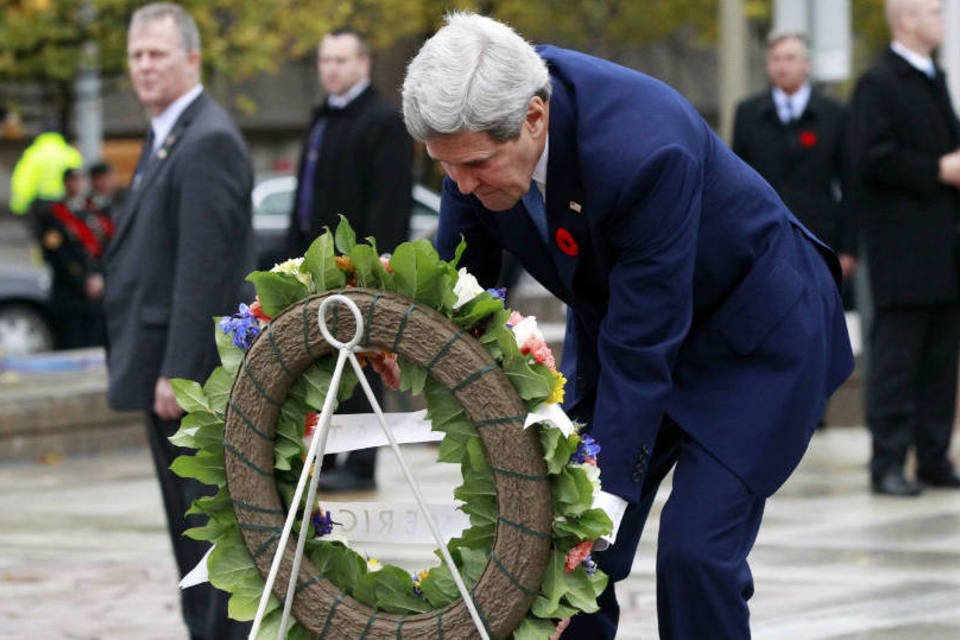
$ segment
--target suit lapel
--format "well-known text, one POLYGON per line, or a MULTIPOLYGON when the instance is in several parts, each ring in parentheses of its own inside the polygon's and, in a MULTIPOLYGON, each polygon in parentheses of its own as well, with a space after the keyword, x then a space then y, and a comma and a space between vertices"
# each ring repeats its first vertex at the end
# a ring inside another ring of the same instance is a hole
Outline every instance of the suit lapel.
POLYGON ((160 175, 167 171, 173 154, 179 146, 189 125, 208 99, 205 93, 201 93, 183 112, 172 129, 153 156, 140 180, 140 184, 132 192, 122 217, 118 222, 114 237, 110 244, 110 248, 119 246, 120 242, 130 227, 144 195, 160 175))
POLYGON ((575 117, 571 98, 562 83, 554 83, 554 90, 550 103, 550 142, 547 173, 547 193, 545 201, 548 227, 547 249, 565 288, 572 291, 574 278, 584 252, 589 246, 589 232, 584 194, 577 154, 575 117))
POLYGON ((766 118, 778 126, 784 126, 780 119, 772 93, 772 88, 764 93, 764 98, 761 103, 759 113, 762 118, 766 118))

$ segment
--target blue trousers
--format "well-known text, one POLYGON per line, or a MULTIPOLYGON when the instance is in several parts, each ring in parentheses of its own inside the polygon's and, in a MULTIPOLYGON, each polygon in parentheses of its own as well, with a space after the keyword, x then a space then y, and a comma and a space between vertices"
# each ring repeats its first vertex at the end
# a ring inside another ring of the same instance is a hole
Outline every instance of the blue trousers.
POLYGON ((744 639, 750 637, 748 599, 753 595, 753 579, 746 559, 757 537, 766 498, 752 494, 739 478, 722 465, 668 418, 661 429, 638 503, 627 508, 615 544, 608 549, 594 554, 595 561, 611 578, 599 601, 600 609, 596 614, 574 616, 562 640, 596 640, 616 637, 620 612, 613 585, 629 575, 642 531, 659 485, 670 469, 674 468, 672 492, 660 516, 657 558, 657 602, 659 633, 662 640, 744 639))

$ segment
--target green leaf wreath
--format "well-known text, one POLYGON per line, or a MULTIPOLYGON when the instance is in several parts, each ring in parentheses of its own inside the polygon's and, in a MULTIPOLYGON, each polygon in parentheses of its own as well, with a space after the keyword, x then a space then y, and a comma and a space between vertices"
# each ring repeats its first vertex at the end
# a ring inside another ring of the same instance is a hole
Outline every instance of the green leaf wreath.
MULTIPOLYGON (((564 381, 533 320, 504 308, 501 292, 480 289, 473 277, 456 267, 465 245, 461 242, 453 261, 442 261, 428 240, 401 243, 390 257, 380 256, 372 237, 361 244, 344 217, 333 234, 328 230, 313 242, 304 256, 247 276, 256 287, 257 299, 234 315, 217 320, 216 341, 222 363, 203 384, 184 379, 172 381, 178 402, 186 413, 172 443, 197 451, 177 458, 171 467, 176 474, 218 487, 217 494, 197 500, 187 513, 207 515, 206 525, 187 530, 187 536, 215 545, 207 560, 208 578, 215 587, 230 593, 228 614, 236 620, 252 620, 255 615, 265 582, 243 540, 226 483, 223 438, 227 400, 247 348, 274 315, 310 296, 348 285, 396 292, 444 314, 456 325, 472 333, 500 365, 529 411, 562 401, 564 381)), ((612 530, 608 514, 592 505, 600 484, 596 459, 599 448, 589 437, 542 422, 537 424, 552 488, 554 517, 551 554, 540 590, 527 616, 512 636, 519 640, 549 638, 559 618, 598 611, 596 600, 608 582, 588 554, 594 540, 612 530)), ((452 392, 404 357, 382 352, 379 357, 398 364, 400 390, 425 397, 432 430, 444 432, 437 461, 461 465, 463 483, 453 491, 471 525, 447 545, 469 589, 475 585, 488 562, 497 519, 495 483, 481 439, 452 392)), ((404 569, 367 559, 333 536, 329 514, 317 508, 310 524, 315 530, 304 551, 328 580, 344 593, 380 611, 399 614, 422 613, 441 608, 460 597, 449 570, 443 563, 412 575, 404 569)), ((309 368, 294 384, 281 410, 276 429, 274 475, 284 508, 290 505, 307 451, 304 441, 329 390, 336 357, 326 357, 309 368)), ((277 638, 282 606, 272 595, 258 638, 277 638)), ((346 368, 337 399, 350 398, 358 379, 346 368)), ((287 632, 288 639, 310 638, 309 632, 297 622, 287 632)))

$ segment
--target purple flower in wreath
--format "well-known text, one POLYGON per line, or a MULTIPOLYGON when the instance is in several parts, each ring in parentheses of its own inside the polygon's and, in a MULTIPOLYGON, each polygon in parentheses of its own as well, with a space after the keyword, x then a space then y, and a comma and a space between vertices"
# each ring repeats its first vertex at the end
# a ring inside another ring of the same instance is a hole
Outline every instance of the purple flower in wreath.
POLYGON ((505 302, 506 288, 489 288, 485 290, 495 298, 498 299, 502 302, 505 302))
POLYGON ((332 520, 331 512, 320 509, 313 512, 311 520, 318 538, 328 534, 332 533, 334 523, 332 520))
POLYGON ((581 562, 581 566, 583 566, 587 574, 592 575, 596 573, 597 569, 597 563, 593 560, 591 555, 589 555, 581 562))
POLYGON ((575 453, 571 455, 570 464, 585 464, 583 463, 595 464, 598 456, 601 450, 600 446, 592 437, 587 434, 580 434, 581 440, 575 453))
POLYGON ((422 570, 415 573, 411 573, 412 587, 413 593, 418 597, 423 597, 422 588, 422 581, 426 578, 429 573, 429 570, 422 570))
POLYGON ((260 332, 259 320, 253 315, 248 305, 240 303, 238 313, 222 318, 219 323, 219 327, 223 333, 230 336, 234 345, 241 349, 245 350, 249 347, 253 340, 260 332))

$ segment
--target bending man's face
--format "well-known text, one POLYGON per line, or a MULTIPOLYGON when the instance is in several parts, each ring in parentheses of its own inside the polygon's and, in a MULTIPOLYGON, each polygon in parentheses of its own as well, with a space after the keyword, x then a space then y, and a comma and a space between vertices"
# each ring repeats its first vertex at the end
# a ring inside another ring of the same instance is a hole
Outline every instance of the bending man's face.
POLYGON ((532 99, 518 139, 499 143, 486 133, 469 131, 436 137, 426 142, 426 149, 431 158, 439 162, 448 176, 456 183, 462 194, 474 194, 486 208, 492 211, 504 211, 514 206, 529 190, 532 173, 543 151, 548 125, 548 106, 539 96, 532 99))

